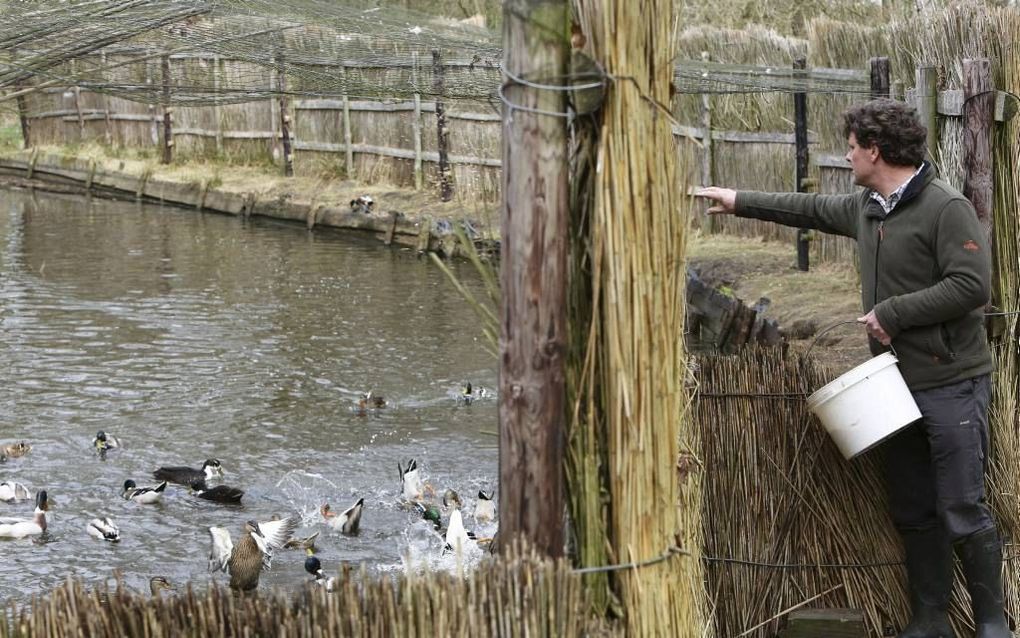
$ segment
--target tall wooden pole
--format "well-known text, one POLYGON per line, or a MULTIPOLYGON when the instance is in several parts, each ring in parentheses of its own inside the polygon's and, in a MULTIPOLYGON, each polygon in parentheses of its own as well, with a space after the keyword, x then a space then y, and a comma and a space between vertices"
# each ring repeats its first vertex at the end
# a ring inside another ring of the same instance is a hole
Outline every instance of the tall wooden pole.
POLYGON ((437 121, 437 138, 438 166, 440 185, 440 197, 442 201, 450 201, 452 197, 452 190, 451 169, 449 161, 449 134, 447 123, 445 104, 442 98, 445 90, 445 72, 439 49, 434 49, 432 53, 433 63, 433 91, 435 95, 435 109, 437 121))
POLYGON ((993 218, 993 193, 994 179, 992 149, 992 135, 994 124, 995 91, 991 75, 990 61, 986 58, 963 60, 964 101, 962 117, 964 126, 963 143, 964 174, 963 193, 972 203, 988 237, 992 238, 993 218))
POLYGON ((918 66, 915 73, 915 100, 915 106, 919 117, 927 129, 927 148, 929 157, 933 159, 937 156, 939 135, 938 134, 937 109, 937 72, 935 68, 930 66, 918 66))
POLYGON ((890 98, 890 63, 888 57, 874 57, 869 60, 870 68, 870 84, 871 98, 890 98))
POLYGON ((290 177, 294 175, 293 164, 293 153, 291 141, 291 119, 289 113, 289 101, 286 94, 286 82, 284 56, 279 51, 276 55, 278 97, 280 114, 280 123, 285 176, 290 177))
MULTIPOLYGON (((807 120, 807 96, 805 91, 794 93, 795 129, 794 133, 796 153, 795 178, 797 192, 805 192, 806 180, 808 176, 808 162, 809 158, 807 120)), ((797 259, 798 269, 802 271, 808 271, 810 258, 810 235, 808 229, 798 228, 797 233, 797 259)), ((802 70, 806 69, 806 59, 802 57, 794 61, 793 68, 802 70)))
POLYGON ((172 161, 172 149, 173 145, 172 122, 171 95, 171 74, 170 59, 168 54, 161 55, 162 87, 163 125, 163 139, 161 163, 169 165, 172 161))
MULTIPOLYGON (((551 114, 566 112, 565 93, 506 79, 503 90, 503 200, 501 227, 501 318, 499 400, 500 440, 500 541, 503 546, 520 537, 548 556, 562 556, 564 549, 563 456, 564 452, 566 315, 565 311, 568 201, 567 119, 551 114)), ((565 0, 507 0, 504 4, 504 68, 508 75, 532 84, 560 84, 567 71, 569 3, 565 0)))

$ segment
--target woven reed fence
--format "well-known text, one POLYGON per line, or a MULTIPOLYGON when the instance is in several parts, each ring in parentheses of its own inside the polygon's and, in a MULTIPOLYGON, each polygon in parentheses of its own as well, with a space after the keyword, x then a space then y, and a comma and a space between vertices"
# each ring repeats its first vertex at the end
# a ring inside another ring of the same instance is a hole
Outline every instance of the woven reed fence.
POLYGON ((486 562, 466 578, 436 573, 395 578, 372 576, 357 570, 342 572, 332 594, 312 585, 293 596, 277 591, 262 595, 238 595, 217 585, 201 592, 187 588, 176 595, 155 599, 120 588, 87 589, 79 581, 71 581, 23 606, 10 605, 6 618, 0 614, 0 638, 61 638, 80 635, 95 638, 134 636, 236 637, 405 636, 531 636, 540 637, 621 635, 604 621, 586 614, 579 577, 565 565, 528 558, 510 558, 486 562))

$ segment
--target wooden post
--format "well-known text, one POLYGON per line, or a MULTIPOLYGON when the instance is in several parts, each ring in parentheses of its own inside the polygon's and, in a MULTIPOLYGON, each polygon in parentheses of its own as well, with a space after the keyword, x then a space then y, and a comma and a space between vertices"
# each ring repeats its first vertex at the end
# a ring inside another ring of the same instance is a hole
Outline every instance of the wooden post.
POLYGON ((935 67, 917 67, 916 74, 915 106, 921 121, 927 129, 927 146, 929 158, 936 158, 938 147, 937 110, 937 73, 935 67))
POLYGON ((342 96, 343 105, 342 124, 347 174, 347 179, 354 179, 356 175, 353 153, 351 123, 349 103, 348 84, 349 75, 346 64, 342 68, 343 86, 344 88, 342 96))
MULTIPOLYGON (((18 112, 23 140, 23 148, 29 148, 31 145, 31 127, 28 115, 27 101, 24 95, 19 94, 16 99, 16 103, 18 112)), ((22 89, 26 88, 26 83, 19 79, 15 86, 19 93, 22 89)), ((17 60, 18 52, 15 48, 11 53, 12 59, 17 60)))
MULTIPOLYGON (((112 145, 112 128, 110 115, 111 99, 109 95, 103 95, 104 113, 104 138, 107 145, 112 145)), ((108 66, 106 50, 100 52, 101 62, 101 67, 104 68, 108 66)))
POLYGON ((161 163, 169 165, 172 161, 172 149, 173 145, 171 95, 171 77, 170 60, 169 55, 165 54, 161 56, 162 70, 162 94, 163 116, 163 150, 161 163))
POLYGON ((279 93, 280 122, 285 176, 289 177, 293 176, 293 155, 290 134, 290 125, 291 119, 288 110, 288 101, 286 95, 286 82, 284 62, 284 57, 282 53, 277 53, 276 57, 277 75, 277 86, 279 93))
POLYGON ((991 139, 994 125, 994 110, 996 95, 991 74, 990 61, 986 58, 963 60, 963 88, 964 92, 963 117, 964 130, 963 139, 964 178, 963 183, 963 193, 972 203, 989 239, 993 239, 993 193, 994 177, 991 139))
POLYGON ((413 125, 414 147, 414 177, 416 190, 421 190, 423 186, 422 130, 421 109, 421 94, 419 90, 418 83, 420 78, 419 69, 418 54, 416 51, 412 53, 412 83, 414 87, 413 102, 414 106, 413 125))
POLYGON ((890 65, 888 57, 874 57, 870 59, 870 86, 872 99, 890 97, 890 65))
POLYGON ((213 113, 215 121, 215 144, 217 156, 222 156, 223 152, 222 110, 220 103, 221 87, 223 72, 222 66, 224 61, 217 55, 213 55, 212 77, 215 96, 214 98, 213 113))
MULTIPOLYGON (((85 127, 81 105, 81 95, 80 86, 76 83, 73 90, 74 98, 74 104, 77 115, 79 131, 79 142, 85 142, 85 127)), ((76 62, 73 58, 70 62, 72 78, 76 76, 76 62)))
MULTIPOLYGON (((711 98, 709 93, 703 92, 701 96, 700 115, 702 134, 702 164, 701 169, 703 186, 710 186, 714 185, 713 170, 713 144, 711 135, 712 130, 711 98)), ((715 215, 705 215, 708 233, 714 233, 717 229, 717 220, 715 215)), ((708 51, 703 51, 700 58, 706 63, 710 58, 708 51)))
MULTIPOLYGON (((150 138, 154 147, 159 145, 159 120, 157 114, 157 107, 154 101, 150 100, 147 106, 150 124, 150 138)), ((145 72, 145 81, 147 86, 150 90, 154 88, 154 73, 153 68, 154 64, 153 51, 150 49, 143 63, 145 72)))
MULTIPOLYGON (((807 120, 807 94, 803 91, 794 93, 795 127, 794 131, 796 155, 795 178, 797 192, 805 192, 805 181, 808 176, 808 162, 809 158, 807 120)), ((810 254, 810 235, 808 229, 801 228, 797 229, 797 259, 798 269, 805 272, 809 270, 810 254)), ((806 58, 796 58, 793 64, 794 69, 806 70, 806 58)))
MULTIPOLYGON (((538 551, 555 558, 564 552, 564 455, 566 319, 568 188, 567 118, 522 110, 534 109, 556 113, 566 112, 565 93, 510 83, 504 92, 509 103, 503 106, 503 202, 501 218, 501 313, 499 396, 500 446, 499 514, 501 547, 508 547, 517 538, 524 538, 538 551)), ((565 0, 508 0, 504 3, 503 68, 518 78, 564 78, 568 67, 569 3, 565 0)))
POLYGON ((282 150, 279 143, 280 139, 278 129, 279 125, 278 100, 273 97, 277 90, 278 84, 278 72, 275 65, 270 65, 269 85, 270 95, 269 101, 270 111, 270 129, 272 134, 271 145, 271 152, 275 163, 277 157, 282 157, 282 150))
POLYGON ((891 87, 890 98, 899 101, 904 101, 905 97, 904 83, 900 80, 897 80, 891 83, 891 87))
POLYGON ((442 98, 444 91, 444 69, 442 64, 441 55, 439 49, 432 49, 433 67, 433 92, 435 96, 435 108, 437 120, 437 129, 438 141, 437 146, 439 162, 440 197, 442 201, 450 201, 452 194, 451 172, 448 155, 449 147, 449 139, 445 106, 442 98))

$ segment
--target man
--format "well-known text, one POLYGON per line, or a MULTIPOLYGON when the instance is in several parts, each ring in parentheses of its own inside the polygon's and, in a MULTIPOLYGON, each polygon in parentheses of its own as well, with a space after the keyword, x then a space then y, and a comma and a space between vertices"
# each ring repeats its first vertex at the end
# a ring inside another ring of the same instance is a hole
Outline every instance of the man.
POLYGON ((905 547, 912 616, 899 638, 954 638, 947 612, 953 580, 953 546, 957 549, 971 597, 978 638, 1008 638, 1010 634, 1003 611, 1002 550, 996 528, 985 500, 984 477, 988 448, 987 417, 993 364, 983 328, 983 309, 990 296, 991 259, 988 239, 969 201, 945 182, 923 161, 927 133, 911 106, 883 98, 850 108, 844 115, 844 130, 849 147, 846 157, 861 192, 842 195, 751 192, 709 187, 695 194, 713 201, 708 214, 732 214, 853 237, 858 243, 864 315, 858 319, 866 328, 874 355, 893 345, 903 374, 923 417, 882 445, 891 516, 905 547))

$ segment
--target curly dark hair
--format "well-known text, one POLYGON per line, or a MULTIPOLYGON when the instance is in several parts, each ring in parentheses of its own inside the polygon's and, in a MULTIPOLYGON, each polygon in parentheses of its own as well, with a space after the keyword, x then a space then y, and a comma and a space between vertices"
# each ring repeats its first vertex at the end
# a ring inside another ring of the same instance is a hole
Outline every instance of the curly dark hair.
POLYGON ((902 102, 881 98, 848 108, 844 115, 844 136, 848 137, 853 132, 860 147, 867 148, 876 145, 884 161, 893 166, 919 166, 923 161, 926 151, 927 128, 920 121, 914 108, 902 102))

